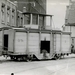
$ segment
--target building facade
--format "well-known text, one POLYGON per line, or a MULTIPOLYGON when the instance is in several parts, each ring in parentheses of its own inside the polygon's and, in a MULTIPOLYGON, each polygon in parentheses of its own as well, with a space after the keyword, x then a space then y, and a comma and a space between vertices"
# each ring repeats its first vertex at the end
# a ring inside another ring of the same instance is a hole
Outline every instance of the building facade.
POLYGON ((19 10, 23 12, 23 8, 26 7, 26 11, 28 12, 39 13, 46 14, 46 0, 9 0, 15 3, 16 1, 18 9, 19 10))
POLYGON ((0 10, 1 8, 0 13, 0 17, 1 15, 0 20, 0 27, 7 27, 16 26, 16 13, 17 9, 16 11, 16 5, 14 3, 7 0, 0 0, 0 10))
POLYGON ((75 0, 70 0, 70 3, 68 7, 67 5, 66 11, 65 22, 65 26, 63 26, 63 30, 66 31, 71 32, 71 37, 75 37, 74 32, 75 34, 75 0))
POLYGON ((75 0, 70 0, 70 2, 69 6, 67 6, 65 19, 65 26, 63 26, 63 30, 66 31, 71 32, 71 42, 73 46, 74 44, 74 50, 75 48, 75 0))
MULTIPOLYGON (((9 0, 13 2, 17 5, 17 10, 21 11, 17 13, 17 18, 16 16, 17 20, 17 27, 23 27, 22 23, 23 19, 22 12, 36 13, 42 14, 46 14, 46 0, 15 0, 17 1, 13 0, 9 0), (18 22, 18 20, 19 20, 19 21, 18 22)), ((24 22, 26 23, 24 24, 29 24, 30 22, 30 16, 28 14, 24 17, 26 17, 24 22)), ((34 15, 32 19, 34 19, 33 22, 33 24, 37 24, 37 20, 38 22, 37 17, 39 16, 34 15)), ((41 15, 39 24, 42 25, 43 25, 43 21, 44 23, 43 18, 41 15)))
POLYGON ((68 24, 68 23, 71 24, 75 24, 75 0, 70 0, 69 6, 67 6, 66 11, 65 23, 68 24))
MULTIPOLYGON (((23 24, 23 17, 22 13, 26 11, 26 12, 33 13, 39 13, 43 14, 41 13, 46 14, 46 0, 15 0, 17 1, 13 0, 1 0, 0 3, 0 10, 1 8, 0 13, 0 17, 1 15, 0 22, 0 27, 8 27, 12 26, 15 27, 13 26, 17 27, 21 27, 23 26, 22 22, 23 24)), ((28 20, 30 17, 29 18, 27 14, 26 16, 26 20, 25 23, 28 23, 28 20)), ((40 24, 43 24, 43 17, 41 17, 40 20, 40 24)), ((34 15, 34 21, 33 21, 35 25, 35 21, 37 17, 38 16, 34 15)))

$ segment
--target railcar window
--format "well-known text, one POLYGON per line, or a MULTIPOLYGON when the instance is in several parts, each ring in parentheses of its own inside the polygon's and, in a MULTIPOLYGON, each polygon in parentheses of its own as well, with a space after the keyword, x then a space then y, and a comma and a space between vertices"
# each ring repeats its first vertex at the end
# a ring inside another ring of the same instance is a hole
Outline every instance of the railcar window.
POLYGON ((39 16, 39 23, 40 27, 44 27, 43 26, 44 21, 43 16, 39 16))
POLYGON ((30 14, 25 14, 24 17, 24 24, 30 24, 30 14))
POLYGON ((32 24, 36 24, 37 26, 38 22, 38 15, 33 14, 32 17, 32 24))

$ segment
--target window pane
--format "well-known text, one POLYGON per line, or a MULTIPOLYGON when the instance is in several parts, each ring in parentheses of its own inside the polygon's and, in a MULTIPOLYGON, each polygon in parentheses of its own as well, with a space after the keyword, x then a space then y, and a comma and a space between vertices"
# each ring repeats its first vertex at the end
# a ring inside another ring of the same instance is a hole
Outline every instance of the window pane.
POLYGON ((20 17, 18 15, 18 26, 20 26, 20 17))
POLYGON ((10 22, 10 15, 9 14, 10 10, 7 10, 7 22, 10 22))
POLYGON ((2 17, 1 16, 3 23, 5 19, 5 7, 2 7, 1 10, 1 15, 2 17))
POLYGON ((12 12, 12 27, 15 23, 15 12, 12 12))
POLYGON ((24 24, 30 24, 30 14, 25 14, 24 19, 24 24))
POLYGON ((38 15, 32 15, 32 24, 38 24, 38 15))
POLYGON ((21 18, 21 27, 23 24, 23 18, 21 18))
POLYGON ((44 20, 43 22, 43 16, 39 16, 39 24, 42 28, 43 24, 44 20))

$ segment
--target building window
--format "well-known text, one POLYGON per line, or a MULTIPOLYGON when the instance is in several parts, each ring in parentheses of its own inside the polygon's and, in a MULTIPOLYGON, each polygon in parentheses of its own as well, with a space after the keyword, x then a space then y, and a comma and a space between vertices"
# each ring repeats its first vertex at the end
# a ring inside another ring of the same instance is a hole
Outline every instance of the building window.
POLYGON ((2 22, 5 22, 5 4, 2 4, 1 9, 1 16, 2 22))
POLYGON ((23 18, 21 16, 21 27, 23 24, 23 18))
POLYGON ((9 26, 10 18, 10 7, 7 7, 7 23, 9 26))
POLYGON ((63 25, 63 31, 65 31, 65 27, 63 25))
POLYGON ((74 39, 72 39, 72 44, 74 44, 74 39))
POLYGON ((18 15, 18 26, 20 26, 20 17, 18 15))
POLYGON ((24 17, 24 24, 30 24, 30 14, 25 14, 24 17))
POLYGON ((67 23, 67 21, 69 20, 65 19, 65 23, 67 23))
POLYGON ((37 26, 38 22, 38 15, 33 14, 32 17, 32 24, 36 24, 37 26))
POLYGON ((15 11, 16 10, 12 9, 12 27, 15 23, 15 11))

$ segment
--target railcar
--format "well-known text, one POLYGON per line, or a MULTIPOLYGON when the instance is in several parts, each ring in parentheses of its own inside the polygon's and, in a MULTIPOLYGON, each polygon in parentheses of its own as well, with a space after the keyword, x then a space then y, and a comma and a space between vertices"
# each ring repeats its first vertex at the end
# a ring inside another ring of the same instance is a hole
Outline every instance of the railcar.
MULTIPOLYGON (((61 57, 62 56, 67 55, 71 53, 71 36, 70 34, 72 33, 68 32, 64 32, 60 30, 56 30, 51 28, 51 26, 47 27, 45 24, 47 23, 44 22, 43 27, 39 25, 40 19, 39 21, 40 16, 43 16, 44 21, 45 20, 45 17, 48 16, 50 17, 50 19, 52 18, 52 15, 37 14, 33 13, 23 13, 24 14, 23 27, 5 27, 1 28, 2 36, 1 34, 0 38, 3 38, 1 43, 2 51, 2 55, 6 55, 10 57, 11 59, 16 60, 31 60, 40 59, 38 60, 45 59, 50 59, 54 58, 56 59, 61 57), (24 22, 25 24, 24 20, 26 20, 26 18, 28 14, 30 15, 30 23, 25 25, 24 22), (37 19, 39 20, 35 20, 39 22, 38 23, 34 25, 33 22, 34 22, 32 18, 35 18, 32 16, 37 16, 37 19)), ((50 25, 51 23, 51 21, 50 21, 50 25)))

